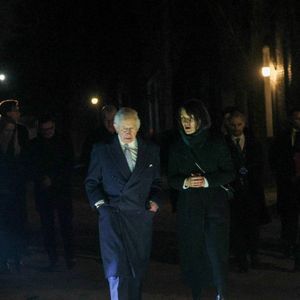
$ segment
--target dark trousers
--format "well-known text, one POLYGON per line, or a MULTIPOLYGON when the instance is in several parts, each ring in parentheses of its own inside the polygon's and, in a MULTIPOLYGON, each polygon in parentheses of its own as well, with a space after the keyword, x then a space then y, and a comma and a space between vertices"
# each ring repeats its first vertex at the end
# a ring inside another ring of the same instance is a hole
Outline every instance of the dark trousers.
POLYGON ((127 277, 121 276, 120 277, 116 276, 111 276, 113 277, 108 277, 108 279, 110 291, 111 300, 141 300, 142 298, 142 291, 141 293, 142 282, 140 278, 127 277))
POLYGON ((298 223, 299 219, 300 194, 300 181, 298 184, 294 184, 288 183, 284 186, 278 185, 278 191, 277 189, 278 197, 278 201, 277 205, 281 221, 281 238, 287 245, 291 246, 295 246, 297 239, 299 231, 299 227, 298 223))
POLYGON ((56 195, 55 196, 50 194, 50 195, 46 193, 38 195, 39 199, 38 211, 40 215, 44 245, 49 257, 51 263, 57 260, 56 240, 55 219, 56 214, 58 218, 60 231, 64 246, 65 256, 66 260, 74 258, 73 241, 73 232, 72 219, 73 215, 72 210, 72 203, 70 197, 64 197, 56 195))
POLYGON ((22 240, 23 224, 21 214, 17 200, 17 197, 8 195, 0 195, 0 260, 5 261, 9 259, 19 260, 23 251, 23 238, 22 240))
POLYGON ((231 248, 238 262, 244 262, 248 253, 250 256, 254 256, 257 254, 259 241, 259 204, 256 199, 244 195, 240 195, 235 197, 231 202, 231 213, 230 232, 231 248))

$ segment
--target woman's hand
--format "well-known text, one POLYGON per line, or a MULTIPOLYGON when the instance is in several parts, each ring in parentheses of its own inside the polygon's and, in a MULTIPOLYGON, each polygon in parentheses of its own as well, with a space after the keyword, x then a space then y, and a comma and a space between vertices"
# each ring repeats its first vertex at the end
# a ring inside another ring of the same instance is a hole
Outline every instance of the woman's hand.
POLYGON ((202 176, 198 174, 191 174, 191 176, 186 179, 186 184, 188 188, 200 188, 204 187, 205 183, 205 177, 202 176))

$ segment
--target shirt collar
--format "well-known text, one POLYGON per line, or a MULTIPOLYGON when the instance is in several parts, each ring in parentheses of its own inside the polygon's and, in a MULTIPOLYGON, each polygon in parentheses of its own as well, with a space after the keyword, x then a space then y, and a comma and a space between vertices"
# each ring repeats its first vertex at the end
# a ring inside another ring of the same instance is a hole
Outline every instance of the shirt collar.
POLYGON ((239 136, 231 136, 231 137, 234 142, 237 138, 238 139, 241 141, 245 139, 245 135, 243 134, 239 136))
MULTIPOLYGON (((130 143, 127 144, 129 148, 134 149, 138 148, 137 147, 137 139, 136 139, 130 143)), ((118 137, 119 141, 122 148, 126 147, 125 146, 125 143, 122 142, 119 136, 118 137)))

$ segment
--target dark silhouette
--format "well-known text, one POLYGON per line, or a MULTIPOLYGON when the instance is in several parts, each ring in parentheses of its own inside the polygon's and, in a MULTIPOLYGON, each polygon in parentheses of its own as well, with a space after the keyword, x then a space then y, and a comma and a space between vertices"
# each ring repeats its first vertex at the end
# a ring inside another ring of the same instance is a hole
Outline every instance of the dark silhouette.
POLYGON ((32 171, 35 184, 35 191, 36 207, 41 219, 42 230, 45 248, 49 257, 49 270, 54 269, 58 261, 58 257, 56 247, 55 224, 55 215, 57 214, 59 222, 61 235, 63 239, 66 263, 68 268, 72 268, 75 263, 74 257, 72 220, 73 214, 72 210, 71 183, 73 160, 73 150, 71 142, 56 133, 55 122, 54 118, 50 115, 45 115, 39 119, 38 127, 39 131, 38 137, 32 140, 30 152, 32 171))
POLYGON ((300 108, 294 108, 290 114, 290 124, 280 133, 276 136, 270 149, 270 164, 276 178, 277 188, 277 206, 281 221, 281 235, 283 251, 286 256, 293 256, 299 232, 299 227, 298 223, 299 219, 300 183, 300 108))
POLYGON ((18 158, 20 153, 20 146, 18 142, 16 124, 14 120, 10 118, 2 116, 0 120, 0 272, 6 271, 14 265, 20 271, 20 263, 23 247, 23 204, 20 199, 19 194, 19 162, 18 158))
POLYGON ((99 143, 94 146, 88 173, 85 183, 88 197, 92 208, 97 208, 99 212, 99 226, 101 254, 106 278, 108 279, 110 290, 111 300, 117 300, 129 299, 134 300, 140 300, 142 296, 142 280, 148 265, 151 248, 152 234, 152 219, 158 208, 161 196, 160 171, 160 163, 158 147, 135 137, 140 127, 140 121, 135 110, 128 108, 122 108, 115 114, 114 125, 118 134, 109 143, 99 143))
POLYGON ((115 129, 113 125, 113 120, 115 115, 117 111, 116 107, 113 105, 106 105, 101 109, 100 118, 100 126, 92 130, 88 135, 84 143, 83 144, 81 153, 80 162, 83 166, 84 171, 86 172, 90 159, 92 148, 95 143, 104 142, 108 142, 115 134, 115 129))
POLYGON ((20 224, 22 224, 19 229, 20 231, 19 233, 22 238, 22 242, 19 246, 21 252, 26 253, 27 251, 28 235, 27 231, 28 223, 27 209, 26 198, 26 182, 28 167, 28 157, 29 135, 27 128, 19 123, 21 114, 20 109, 19 100, 8 99, 10 100, 5 100, 0 103, 0 112, 1 116, 5 117, 10 118, 15 122, 16 126, 15 132, 14 134, 18 150, 15 156, 17 160, 16 168, 17 176, 17 195, 20 212, 19 219, 20 224))
POLYGON ((179 192, 178 204, 177 208, 178 224, 179 251, 181 266, 186 283, 191 287, 194 299, 200 299, 202 289, 212 284, 217 289, 217 299, 225 299, 227 291, 228 256, 229 238, 229 208, 227 194, 222 186, 233 180, 235 173, 228 148, 222 138, 212 135, 210 131, 211 122, 207 111, 201 101, 191 99, 179 108, 180 132, 181 137, 179 141, 170 147, 170 157, 168 167, 168 180, 170 185, 179 192))
POLYGON ((231 184, 234 191, 234 198, 230 201, 231 215, 231 247, 235 257, 239 272, 247 272, 249 265, 247 256, 250 255, 251 266, 255 268, 259 266, 258 252, 259 234, 259 224, 268 222, 263 183, 263 174, 264 164, 263 153, 261 145, 246 129, 246 118, 244 114, 239 111, 232 111, 228 117, 227 126, 227 134, 225 138, 231 152, 236 172, 236 179, 231 184))

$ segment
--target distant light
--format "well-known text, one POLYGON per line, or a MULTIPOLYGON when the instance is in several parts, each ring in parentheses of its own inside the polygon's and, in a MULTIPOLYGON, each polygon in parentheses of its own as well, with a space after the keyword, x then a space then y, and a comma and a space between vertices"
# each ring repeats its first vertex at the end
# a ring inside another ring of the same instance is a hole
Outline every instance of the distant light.
POLYGON ((98 104, 99 100, 99 99, 95 97, 91 99, 91 103, 94 105, 98 104))
POLYGON ((269 67, 263 67, 262 69, 262 73, 263 77, 270 77, 271 73, 271 68, 269 67))
POLYGON ((0 74, 0 81, 4 81, 6 78, 7 77, 3 74, 0 74))

